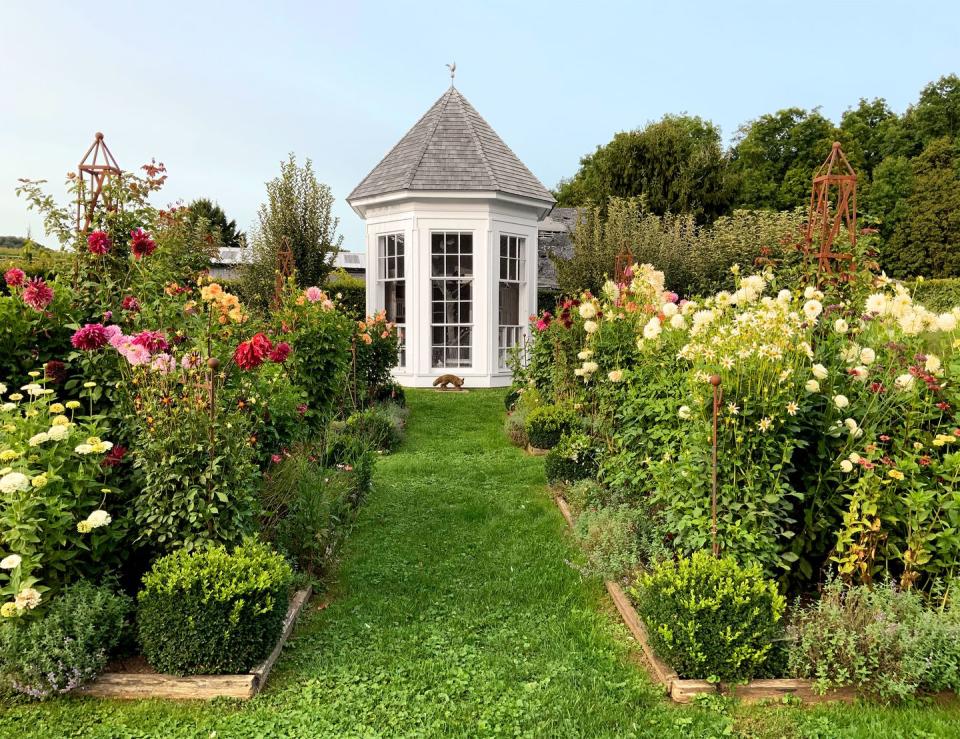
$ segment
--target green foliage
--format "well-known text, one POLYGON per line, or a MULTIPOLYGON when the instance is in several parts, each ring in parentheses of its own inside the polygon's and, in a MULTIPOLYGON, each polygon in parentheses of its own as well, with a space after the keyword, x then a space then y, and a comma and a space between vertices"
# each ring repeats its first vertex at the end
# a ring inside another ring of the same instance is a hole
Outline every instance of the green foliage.
POLYGON ((551 448, 545 458, 545 472, 548 483, 571 482, 595 476, 598 468, 598 452, 595 441, 585 433, 574 431, 570 431, 563 434, 557 444, 551 448))
POLYGON ((288 285, 282 306, 273 316, 274 323, 296 349, 286 362, 292 380, 307 392, 309 399, 309 413, 312 418, 325 420, 332 414, 337 399, 342 397, 351 364, 351 348, 355 330, 355 323, 325 300, 313 302, 306 300, 302 293, 288 285))
POLYGON ((250 540, 230 552, 224 547, 210 547, 194 552, 180 550, 158 560, 143 581, 143 588, 138 595, 137 628, 143 652, 149 663, 159 671, 178 675, 240 673, 246 672, 267 656, 279 637, 287 608, 292 571, 284 559, 264 544, 250 540))
POLYGON ((105 667, 112 650, 119 644, 127 626, 127 617, 133 603, 127 596, 115 594, 108 585, 97 585, 81 580, 65 589, 38 618, 22 619, 5 619, 0 626, 0 674, 16 691, 41 699, 65 693, 94 679, 105 667))
POLYGON ((348 390, 352 400, 357 407, 364 407, 378 399, 396 384, 392 380, 391 371, 398 363, 399 345, 395 326, 386 319, 385 311, 358 321, 358 332, 354 338, 352 351, 353 359, 348 390))
MULTIPOLYGON (((16 554, 22 561, 13 571, 0 570, 0 598, 11 601, 23 588, 34 588, 46 597, 79 578, 101 576, 120 563, 121 544, 130 526, 124 508, 116 498, 119 491, 108 482, 110 470, 100 464, 114 443, 108 439, 101 419, 84 412, 79 402, 72 401, 67 409, 52 394, 45 396, 39 384, 29 384, 22 391, 2 393, 13 399, 0 405, 0 558, 16 554), (98 524, 89 528, 86 523, 91 514, 98 524)), ((0 391, 8 389, 0 382, 0 391)))
POLYGON ((885 701, 903 701, 924 693, 960 690, 960 609, 954 604, 945 608, 930 608, 915 591, 901 591, 889 586, 845 586, 835 579, 825 587, 820 599, 805 607, 799 607, 790 627, 790 668, 796 676, 811 678, 820 692, 853 685, 863 695, 885 701))
POLYGON ((917 281, 911 285, 914 299, 931 310, 939 312, 949 312, 955 307, 960 305, 960 278, 943 278, 917 281))
POLYGON ((509 412, 506 416, 504 423, 504 431, 511 443, 515 446, 525 449, 529 444, 529 440, 526 433, 526 423, 528 411, 521 407, 509 412))
POLYGON ((345 424, 347 431, 366 441, 372 449, 385 451, 391 451, 397 448, 402 441, 407 412, 395 403, 386 403, 373 406, 357 412, 348 417, 345 424))
POLYGON ((731 557, 715 558, 706 552, 695 552, 692 556, 660 564, 651 573, 642 575, 630 593, 645 624, 654 650, 683 677, 729 681, 747 679, 762 671, 771 653, 773 641, 782 636, 785 599, 778 593, 776 584, 764 578, 762 568, 757 565, 742 567, 731 557))
POLYGON ((198 225, 206 231, 213 242, 229 248, 242 248, 246 246, 246 238, 244 233, 238 230, 236 221, 228 218, 220 206, 206 197, 193 200, 187 207, 186 219, 192 228, 198 225))
POLYGON ((342 311, 355 320, 360 321, 366 317, 366 283, 364 279, 350 275, 342 268, 332 273, 328 278, 326 287, 341 307, 342 311))
POLYGON ((572 259, 556 258, 555 263, 561 291, 567 295, 576 295, 585 290, 599 294, 604 282, 614 275, 616 255, 628 249, 638 264, 647 263, 664 272, 667 284, 680 295, 691 296, 730 288, 734 281, 729 268, 735 263, 747 268, 762 258, 791 263, 796 260, 795 244, 800 243, 805 213, 801 211, 785 212, 738 210, 717 219, 709 226, 699 226, 691 214, 659 215, 648 212, 640 199, 612 199, 605 209, 594 207, 584 208, 573 238, 574 246, 572 259))
POLYGON ((585 573, 608 580, 615 580, 631 575, 641 566, 641 542, 642 520, 638 511, 627 507, 586 509, 577 517, 574 529, 575 536, 586 557, 585 573))
POLYGON ((570 408, 557 405, 543 405, 530 411, 526 420, 526 432, 529 442, 533 447, 541 449, 551 449, 559 443, 563 434, 575 428, 579 420, 570 408))
POLYGON ((576 516, 589 509, 613 507, 618 501, 618 494, 614 491, 607 488, 600 483, 593 479, 582 479, 571 484, 564 490, 563 495, 572 513, 576 516))
POLYGON ((557 193, 557 201, 563 206, 580 206, 592 203, 604 206, 611 197, 642 197, 650 212, 660 215, 670 212, 689 214, 699 220, 712 218, 724 212, 729 205, 731 192, 719 129, 712 123, 698 117, 667 115, 662 119, 638 130, 616 134, 611 142, 582 158, 580 169, 572 179, 561 183, 557 193))
POLYGON ((334 197, 329 186, 318 181, 309 158, 302 167, 298 166, 295 155, 291 153, 286 161, 281 162, 281 174, 266 184, 267 200, 261 206, 258 213, 258 224, 252 234, 252 261, 242 270, 242 278, 246 284, 246 294, 257 298, 257 305, 266 307, 273 297, 276 271, 281 268, 280 257, 285 242, 291 251, 298 281, 301 286, 322 285, 333 268, 333 262, 342 245, 342 235, 337 234, 339 219, 332 215, 334 197))
POLYGON ((272 468, 266 477, 261 495, 263 530, 267 537, 303 571, 312 575, 320 574, 343 540, 351 523, 355 507, 366 491, 362 478, 364 463, 355 465, 361 469, 359 477, 353 464, 342 464, 334 468, 321 467, 322 455, 318 457, 310 447, 299 447, 272 468))

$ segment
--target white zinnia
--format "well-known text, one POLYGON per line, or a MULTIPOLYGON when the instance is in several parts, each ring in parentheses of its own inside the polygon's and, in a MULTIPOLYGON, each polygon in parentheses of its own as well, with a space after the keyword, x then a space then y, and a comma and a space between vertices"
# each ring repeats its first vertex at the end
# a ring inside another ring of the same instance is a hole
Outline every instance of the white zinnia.
POLYGON ((845 459, 840 462, 840 467, 843 472, 848 473, 853 470, 853 464, 847 459, 845 459))
POLYGON ((805 316, 809 321, 814 321, 822 313, 823 307, 821 303, 817 300, 813 299, 805 302, 802 309, 805 316))
POLYGON ((41 432, 36 434, 29 438, 28 442, 29 446, 33 447, 38 446, 44 443, 50 439, 48 432, 41 432))
POLYGON ((895 379, 895 386, 899 389, 904 390, 908 390, 914 386, 914 377, 907 373, 900 375, 895 379))
POLYGON ((97 528, 111 524, 112 518, 109 513, 101 509, 97 509, 89 514, 86 520, 91 528, 97 528))
POLYGON ((865 347, 860 351, 859 356, 860 361, 865 365, 869 366, 875 361, 876 357, 875 351, 869 347, 865 347))
POLYGON ((46 432, 48 439, 54 441, 60 441, 66 439, 70 432, 70 427, 66 425, 54 425, 46 432))
POLYGON ((834 329, 837 333, 844 334, 848 332, 849 328, 848 323, 842 318, 838 318, 834 323, 834 329))
POLYGON ((809 379, 805 384, 805 388, 807 392, 811 393, 815 393, 819 392, 820 388, 819 382, 814 379, 809 379))
POLYGON ((0 492, 7 493, 11 493, 28 490, 30 487, 30 482, 28 477, 22 473, 18 472, 11 472, 0 478, 0 492))
POLYGON ((678 415, 680 419, 687 420, 691 418, 691 410, 689 406, 683 405, 678 410, 678 415))
POLYGON ((849 400, 845 395, 839 394, 833 397, 833 401, 835 406, 839 409, 843 409, 849 407, 849 400))
POLYGON ((826 367, 822 364, 818 363, 813 365, 812 369, 812 373, 815 378, 819 380, 827 379, 829 373, 826 367))
POLYGON ((0 569, 12 570, 20 566, 22 560, 20 556, 16 554, 12 554, 0 560, 0 569))

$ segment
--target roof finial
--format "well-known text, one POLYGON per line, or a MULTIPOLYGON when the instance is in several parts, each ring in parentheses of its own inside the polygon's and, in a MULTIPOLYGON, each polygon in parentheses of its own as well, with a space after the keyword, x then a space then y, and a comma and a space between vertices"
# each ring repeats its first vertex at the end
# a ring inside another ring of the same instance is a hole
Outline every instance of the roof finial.
POLYGON ((447 67, 450 71, 451 83, 451 87, 455 86, 454 85, 454 80, 456 69, 456 61, 446 64, 447 67))

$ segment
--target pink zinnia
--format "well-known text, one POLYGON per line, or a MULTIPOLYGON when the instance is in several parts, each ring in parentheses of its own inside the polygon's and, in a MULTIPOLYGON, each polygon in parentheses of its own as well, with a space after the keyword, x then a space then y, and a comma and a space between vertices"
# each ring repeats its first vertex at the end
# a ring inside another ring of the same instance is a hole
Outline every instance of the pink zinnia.
POLYGON ((291 351, 290 345, 286 342, 279 342, 269 351, 268 358, 275 363, 283 363, 288 357, 291 351))
POLYGON ((109 337, 103 325, 98 323, 96 324, 87 324, 75 332, 71 338, 71 343, 74 348, 89 351, 100 349, 108 343, 109 337))
POLYGON ((22 294, 23 302, 37 312, 42 312, 52 301, 54 297, 54 292, 42 278, 37 277, 31 279, 27 282, 22 294))
POLYGON ((4 276, 7 286, 12 288, 24 285, 25 275, 24 270, 14 267, 7 270, 4 276))
POLYGON ((156 242, 141 227, 131 231, 131 240, 130 245, 131 251, 136 259, 140 259, 145 256, 152 254, 156 247, 156 242))
POLYGON ((91 254, 104 255, 108 253, 112 242, 106 232, 101 230, 97 230, 90 233, 87 240, 88 250, 91 254))
POLYGON ((306 298, 312 303, 317 302, 323 299, 324 295, 321 289, 315 286, 311 286, 306 289, 305 294, 306 298))
POLYGON ((132 343, 136 345, 142 346, 152 353, 163 352, 169 350, 169 345, 163 333, 159 331, 144 331, 132 338, 132 343))

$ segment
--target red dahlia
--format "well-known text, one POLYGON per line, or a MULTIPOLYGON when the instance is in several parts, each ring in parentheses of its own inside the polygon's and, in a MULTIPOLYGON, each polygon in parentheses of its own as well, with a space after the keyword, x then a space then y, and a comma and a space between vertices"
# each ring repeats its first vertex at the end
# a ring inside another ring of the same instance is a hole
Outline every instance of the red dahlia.
POLYGON ((61 384, 67 379, 67 371, 66 366, 62 361, 56 360, 49 360, 44 367, 46 378, 55 384, 61 384))
POLYGON ((71 343, 75 348, 88 351, 99 349, 107 344, 109 338, 104 326, 98 323, 96 324, 87 324, 75 332, 71 338, 71 343))
POLYGON ((269 354, 273 349, 272 341, 263 333, 257 333, 250 340, 240 343, 237 347, 234 353, 233 360, 238 367, 245 370, 254 369, 262 364, 269 354))
POLYGON ((141 306, 138 300, 133 296, 124 296, 121 306, 123 310, 131 312, 138 312, 141 310, 141 306))
POLYGON ((270 361, 277 363, 283 363, 288 357, 291 351, 290 345, 286 342, 278 342, 268 354, 270 361))
POLYGON ((121 445, 115 445, 103 459, 100 464, 104 467, 114 467, 121 463, 127 452, 127 448, 121 445))
POLYGON ((131 240, 130 245, 131 251, 136 259, 140 259, 145 256, 149 256, 156 248, 156 242, 141 227, 131 231, 131 240))
POLYGON ((90 233, 87 239, 88 249, 89 253, 99 255, 104 255, 108 253, 112 243, 107 233, 101 230, 97 230, 90 233))

